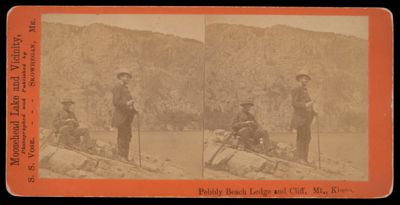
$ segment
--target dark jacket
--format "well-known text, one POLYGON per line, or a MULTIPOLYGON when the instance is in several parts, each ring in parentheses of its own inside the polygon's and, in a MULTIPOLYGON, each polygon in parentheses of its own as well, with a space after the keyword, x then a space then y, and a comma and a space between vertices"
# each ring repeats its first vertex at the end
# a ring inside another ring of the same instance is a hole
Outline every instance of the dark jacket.
POLYGON ((247 113, 247 112, 242 111, 237 114, 237 115, 234 119, 232 124, 232 128, 234 132, 236 132, 240 130, 240 129, 245 127, 249 127, 255 130, 258 128, 258 124, 255 118, 251 113, 247 113), (251 121, 255 122, 251 124, 250 125, 245 123, 247 121, 251 121))
POLYGON ((78 121, 75 115, 72 111, 68 111, 63 109, 62 110, 58 112, 55 119, 53 123, 55 130, 57 131, 62 127, 68 125, 77 128, 79 125, 78 121))
POLYGON ((292 116, 291 125, 291 129, 295 129, 301 126, 306 125, 310 125, 312 121, 315 114, 315 113, 312 106, 310 107, 306 107, 306 103, 311 101, 310 95, 309 94, 307 88, 301 87, 299 86, 292 90, 292 105, 294 109, 293 118, 292 116))
POLYGON ((112 91, 113 95, 113 99, 114 111, 112 118, 112 126, 114 127, 118 127, 122 124, 125 123, 132 123, 134 116, 136 113, 136 111, 133 106, 129 106, 128 107, 127 102, 132 99, 131 93, 126 85, 118 84, 120 85, 115 86, 112 91))

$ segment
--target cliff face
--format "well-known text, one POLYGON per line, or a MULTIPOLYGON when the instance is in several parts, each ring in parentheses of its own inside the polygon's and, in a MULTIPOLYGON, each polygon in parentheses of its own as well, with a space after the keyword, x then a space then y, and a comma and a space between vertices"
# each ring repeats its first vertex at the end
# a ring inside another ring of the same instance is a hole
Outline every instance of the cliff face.
POLYGON ((319 96, 316 108, 320 115, 321 129, 325 131, 365 131, 367 127, 368 90, 368 41, 356 38, 332 33, 313 32, 279 25, 268 28, 261 28, 224 24, 212 24, 206 26, 206 44, 197 41, 149 31, 130 30, 99 24, 94 24, 84 27, 42 22, 41 95, 41 126, 50 128, 52 120, 60 106, 59 102, 62 97, 72 97, 76 102, 74 109, 82 123, 91 128, 109 128, 112 113, 111 90, 116 83, 115 71, 122 67, 132 69, 134 76, 130 86, 138 108, 141 112, 143 129, 164 130, 201 129, 203 116, 205 116, 205 129, 228 128, 241 98, 254 97, 256 105, 254 110, 259 121, 271 131, 283 131, 288 129, 292 110, 290 103, 290 91, 295 85, 294 75, 301 68, 309 69, 313 78, 310 84, 311 95, 319 96), (205 111, 203 115, 203 82, 205 86, 205 111))
POLYGON ((206 55, 205 59, 206 99, 206 126, 212 129, 229 127, 234 113, 238 111, 238 102, 243 98, 254 98, 256 104, 254 110, 259 121, 270 130, 277 131, 283 131, 288 129, 292 111, 290 100, 291 89, 296 86, 295 75, 300 69, 306 68, 311 72, 312 78, 309 89, 312 96, 317 97, 316 109, 320 115, 321 128, 325 131, 366 131, 367 127, 368 97, 368 41, 348 36, 331 33, 313 32, 281 25, 265 28, 249 27, 240 25, 220 24, 211 24, 206 27, 206 55))
POLYGON ((118 28, 101 24, 93 24, 84 27, 42 22, 41 94, 41 125, 48 128, 59 106, 60 99, 66 96, 71 97, 76 101, 74 108, 81 121, 89 127, 109 127, 112 113, 111 94, 112 87, 117 83, 115 75, 119 68, 130 68, 134 76, 129 86, 136 101, 136 106, 141 112, 143 129, 200 129, 202 105, 203 61, 203 44, 197 41, 148 31, 137 31, 118 28))

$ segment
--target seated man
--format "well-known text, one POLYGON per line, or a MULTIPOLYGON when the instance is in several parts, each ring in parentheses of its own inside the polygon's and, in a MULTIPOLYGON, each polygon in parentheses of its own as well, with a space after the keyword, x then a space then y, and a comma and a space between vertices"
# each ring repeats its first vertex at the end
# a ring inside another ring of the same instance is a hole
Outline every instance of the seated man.
POLYGON ((253 102, 248 100, 241 103, 242 110, 237 115, 233 122, 232 127, 233 130, 236 135, 239 136, 239 145, 243 145, 245 149, 255 150, 258 145, 262 144, 262 150, 265 154, 268 151, 270 142, 268 132, 260 127, 255 118, 250 112, 251 107, 255 104, 251 103, 253 102))
POLYGON ((75 103, 70 99, 66 99, 61 102, 63 104, 63 108, 57 115, 54 121, 55 134, 59 137, 59 142, 67 146, 67 147, 71 147, 80 148, 88 151, 92 147, 89 134, 89 130, 86 128, 79 128, 79 123, 75 115, 71 110, 71 105, 75 103))

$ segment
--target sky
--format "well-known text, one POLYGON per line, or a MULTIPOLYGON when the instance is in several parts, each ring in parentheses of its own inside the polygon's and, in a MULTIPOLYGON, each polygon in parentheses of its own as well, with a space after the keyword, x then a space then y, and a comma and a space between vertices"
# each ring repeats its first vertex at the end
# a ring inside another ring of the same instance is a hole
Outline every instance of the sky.
POLYGON ((239 24, 264 28, 279 24, 287 25, 293 27, 314 31, 327 32, 332 32, 347 35, 355 36, 364 39, 368 39, 368 16, 317 16, 295 15, 176 15, 138 14, 43 14, 42 20, 48 22, 55 22, 82 26, 94 23, 100 23, 135 30, 146 30, 179 36, 180 37, 193 39, 204 42, 204 24, 220 23, 239 24))

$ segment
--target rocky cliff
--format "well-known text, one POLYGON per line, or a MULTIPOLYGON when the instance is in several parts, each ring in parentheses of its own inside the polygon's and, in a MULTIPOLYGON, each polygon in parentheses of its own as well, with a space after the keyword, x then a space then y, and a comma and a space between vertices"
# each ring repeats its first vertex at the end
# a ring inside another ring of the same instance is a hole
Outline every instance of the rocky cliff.
POLYGON ((295 74, 301 69, 308 69, 313 77, 310 83, 310 93, 313 97, 317 97, 316 109, 320 115, 321 129, 325 131, 363 131, 367 130, 368 94, 368 41, 354 37, 331 33, 316 32, 280 25, 264 28, 225 24, 211 24, 206 27, 205 77, 206 85, 205 107, 206 127, 212 129, 229 127, 233 117, 232 113, 237 112, 238 102, 243 98, 254 98, 256 105, 254 109, 256 116, 263 125, 272 131, 283 131, 288 129, 292 111, 290 100, 290 91, 296 85, 295 74))
POLYGON ((194 40, 148 31, 129 30, 102 24, 92 24, 84 27, 54 23, 42 22, 41 70, 41 126, 46 127, 51 126, 51 122, 59 106, 60 99, 66 96, 73 98, 76 102, 75 110, 82 123, 91 128, 109 128, 112 110, 111 97, 111 89, 117 83, 115 75, 118 68, 130 68, 134 76, 130 87, 136 102, 135 106, 143 113, 142 120, 143 129, 178 129, 199 129, 201 125, 200 117, 202 109, 203 64, 204 51, 202 43, 194 40))
POLYGON ((197 130, 202 128, 203 115, 206 129, 228 128, 242 98, 253 97, 256 104, 254 111, 261 124, 271 131, 286 131, 289 127, 292 110, 290 103, 290 91, 295 85, 294 75, 299 69, 306 68, 311 72, 310 92, 313 97, 317 96, 316 110, 320 113, 321 131, 367 131, 368 103, 368 41, 338 34, 308 31, 281 25, 264 28, 225 24, 212 24, 206 26, 205 43, 170 35, 148 31, 131 30, 100 24, 92 24, 84 27, 42 22, 41 89, 40 122, 42 127, 50 127, 53 117, 60 107, 59 100, 65 96, 71 97, 77 102, 74 109, 82 124, 92 129, 99 128, 109 128, 112 113, 111 90, 116 83, 115 71, 123 66, 132 69, 134 77, 130 87, 136 101, 136 105, 141 112, 143 129, 162 130, 197 130), (203 114, 203 83, 205 87, 205 109, 203 114))

